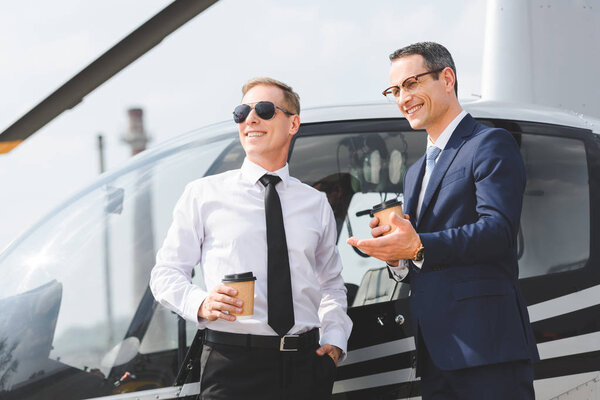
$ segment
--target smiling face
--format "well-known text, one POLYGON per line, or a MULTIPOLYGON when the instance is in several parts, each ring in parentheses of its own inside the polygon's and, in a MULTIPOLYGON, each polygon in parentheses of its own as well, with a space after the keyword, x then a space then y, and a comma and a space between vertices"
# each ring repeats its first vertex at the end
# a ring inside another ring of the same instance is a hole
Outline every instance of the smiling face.
MULTIPOLYGON (((437 81, 434 74, 429 74, 418 78, 418 85, 415 90, 408 93, 403 89, 397 99, 398 107, 413 129, 425 129, 433 140, 437 139, 446 127, 461 110, 454 92, 454 73, 449 67, 438 73, 437 81)), ((396 59, 392 63, 390 71, 390 85, 400 85, 408 78, 428 71, 425 65, 425 59, 420 55, 414 54, 396 59)))
MULTIPOLYGON (((240 141, 248 159, 270 171, 274 171, 283 167, 287 160, 289 146, 293 135, 297 133, 300 123, 300 117, 296 115, 289 116, 277 108, 272 120, 262 120, 253 108, 245 120, 238 127, 240 141)), ((260 84, 248 90, 242 100, 242 104, 253 105, 260 101, 269 101, 280 107, 287 109, 284 99, 283 91, 279 88, 271 85, 260 84)))

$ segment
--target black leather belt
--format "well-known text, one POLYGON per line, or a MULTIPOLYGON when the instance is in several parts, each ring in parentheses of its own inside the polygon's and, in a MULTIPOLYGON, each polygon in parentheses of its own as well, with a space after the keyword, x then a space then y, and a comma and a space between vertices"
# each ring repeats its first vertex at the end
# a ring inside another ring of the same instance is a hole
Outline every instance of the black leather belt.
POLYGON ((205 329, 204 341, 209 343, 248 347, 271 349, 282 351, 312 350, 314 346, 319 344, 319 329, 315 328, 299 335, 287 335, 282 337, 276 336, 270 336, 232 333, 205 329))

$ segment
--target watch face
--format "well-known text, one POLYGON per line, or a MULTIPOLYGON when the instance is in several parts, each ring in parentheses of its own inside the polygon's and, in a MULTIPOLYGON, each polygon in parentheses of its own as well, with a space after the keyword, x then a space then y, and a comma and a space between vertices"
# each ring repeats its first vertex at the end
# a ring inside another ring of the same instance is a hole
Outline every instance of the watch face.
POLYGON ((422 261, 424 257, 424 248, 420 248, 417 252, 415 256, 414 262, 415 261, 422 261))

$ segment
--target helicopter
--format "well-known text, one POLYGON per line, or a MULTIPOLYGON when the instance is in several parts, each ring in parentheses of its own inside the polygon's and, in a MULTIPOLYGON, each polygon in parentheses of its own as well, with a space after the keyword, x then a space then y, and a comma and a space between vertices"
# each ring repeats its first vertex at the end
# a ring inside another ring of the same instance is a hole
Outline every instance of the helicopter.
MULTIPOLYGON (((140 209, 150 210, 151 218, 142 217, 144 225, 157 238, 164 237, 171 221, 171 212, 186 183, 198 178, 238 168, 244 159, 235 124, 229 120, 184 134, 134 157, 126 166, 105 174, 53 211, 14 241, 0 256, 0 399, 158 399, 195 398, 199 392, 199 354, 203 331, 157 304, 147 286, 156 248, 152 240, 133 234, 140 209)), ((481 100, 461 101, 462 107, 482 124, 507 129, 518 142, 528 175, 518 238, 519 278, 542 361, 535 366, 536 399, 585 399, 600 387, 600 220, 600 119, 571 111, 532 103, 521 81, 495 78, 496 71, 489 67, 481 100)), ((344 244, 348 236, 368 237, 370 229, 361 211, 390 198, 402 198, 403 172, 423 154, 427 133, 413 130, 394 104, 383 102, 321 107, 303 110, 301 127, 292 144, 288 158, 291 175, 325 193, 334 212, 348 296, 348 313, 354 324, 346 359, 338 368, 333 391, 333 399, 412 399, 420 397, 419 379, 415 375, 415 349, 408 303, 410 285, 390 280, 384 265, 344 244)), ((488 44, 490 62, 500 63, 506 48, 523 49, 514 18, 525 6, 517 6, 512 15, 497 12, 488 44), (515 35, 501 35, 510 23, 515 35)), ((27 118, 0 139, 14 148, 51 116, 42 104, 30 114, 37 124, 27 125, 27 118)), ((74 104, 58 91, 48 104, 74 104)), ((507 57, 506 67, 522 71, 523 64, 507 57)), ((491 7, 510 7, 512 2, 491 1, 491 7)), ((203 286, 202 274, 197 272, 191 282, 203 286)), ((598 65, 598 55, 590 54, 591 64, 598 65)), ((77 98, 92 86, 79 90, 77 98)))

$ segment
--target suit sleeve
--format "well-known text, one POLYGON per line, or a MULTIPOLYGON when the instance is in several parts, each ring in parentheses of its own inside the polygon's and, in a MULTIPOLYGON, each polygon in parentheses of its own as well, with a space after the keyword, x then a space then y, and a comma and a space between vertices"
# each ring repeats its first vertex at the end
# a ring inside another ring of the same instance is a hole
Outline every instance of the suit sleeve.
POLYGON ((478 147, 474 150, 471 169, 475 186, 476 206, 476 222, 432 233, 420 233, 421 240, 425 248, 425 265, 473 264, 495 260, 516 251, 516 236, 518 232, 525 181, 525 170, 519 149, 513 137, 505 130, 496 129, 481 134, 478 147))

